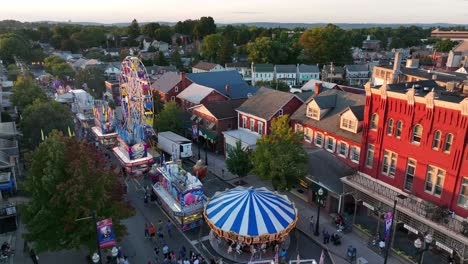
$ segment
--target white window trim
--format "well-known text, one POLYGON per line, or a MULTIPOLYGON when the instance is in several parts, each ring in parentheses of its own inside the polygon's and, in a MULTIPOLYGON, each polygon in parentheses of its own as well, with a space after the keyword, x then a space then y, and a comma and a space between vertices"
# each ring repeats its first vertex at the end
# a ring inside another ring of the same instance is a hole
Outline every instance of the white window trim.
POLYGON ((342 117, 341 116, 340 124, 340 128, 347 131, 355 133, 356 131, 357 125, 355 121, 356 120, 349 119, 342 117), (350 125, 354 127, 355 128, 351 128, 344 126, 343 127, 343 122, 345 119, 348 123, 348 125, 350 125))
POLYGON ((175 86, 175 92, 178 92, 179 91, 178 86, 175 86))
POLYGON ((425 192, 432 195, 437 197, 441 197, 443 193, 444 189, 443 191, 446 175, 446 170, 444 170, 438 167, 430 165, 427 166, 427 167, 425 179, 424 184, 424 192, 425 192), (432 184, 432 190, 430 191, 426 190, 426 185, 428 181, 428 177, 429 167, 431 167, 435 170, 434 171, 435 182, 431 182, 432 184), (438 194, 435 193, 437 180, 438 174, 439 171, 443 171, 443 178, 441 186, 441 192, 442 193, 438 194))
POLYGON ((304 141, 309 142, 307 143, 311 143, 314 139, 313 134, 313 130, 307 127, 305 127, 304 130, 304 141), (308 136, 307 130, 308 131, 312 132, 310 134, 310 139, 308 140, 307 141, 306 136, 308 136))
POLYGON ((257 133, 261 135, 263 134, 263 122, 258 121, 257 127, 258 127, 257 129, 257 133))
POLYGON ((337 149, 336 149, 338 156, 345 158, 347 158, 349 153, 349 144, 343 141, 339 141, 337 149), (345 154, 344 155, 340 153, 341 149, 341 146, 342 144, 346 146, 345 154))
POLYGON ((396 174, 397 169, 398 155, 397 153, 389 150, 385 149, 382 158, 382 168, 381 172, 382 174, 392 178, 394 178, 396 174), (384 166, 385 152, 388 152, 389 155, 388 156, 387 163, 388 161, 387 167, 387 171, 384 171, 384 166), (394 175, 391 175, 392 160, 392 156, 395 155, 394 171, 394 175))
POLYGON ((247 129, 247 118, 246 117, 242 117, 242 128, 247 129))
POLYGON ((360 148, 355 146, 351 146, 350 151, 349 157, 352 162, 357 164, 359 163, 360 155, 360 148), (359 155, 358 154, 358 159, 356 160, 352 157, 354 157, 353 152, 354 152, 353 149, 358 150, 356 151, 359 155))
POLYGON ((336 149, 336 139, 332 137, 328 136, 329 137, 326 137, 325 141, 325 145, 324 145, 326 150, 329 152, 334 153, 336 149), (333 147, 332 148, 334 149, 329 149, 328 146, 328 140, 331 139, 332 139, 333 143, 333 147))
POLYGON ((373 166, 374 161, 375 157, 375 145, 371 144, 368 144, 366 152, 365 161, 365 166, 368 168, 372 168, 373 166), (371 162, 370 166, 368 163, 369 155, 370 152, 372 152, 372 158, 370 162, 371 162), (370 146, 372 146, 372 151, 370 151, 370 146))
POLYGON ((175 96, 171 96, 171 101, 175 101, 175 96))
POLYGON ((279 112, 279 116, 282 117, 284 113, 283 109, 280 109, 279 112))
POLYGON ((414 125, 411 132, 412 132, 411 135, 411 143, 416 145, 420 145, 422 140, 424 128, 419 124, 415 124, 417 125, 414 125), (421 127, 421 133, 419 139, 420 137, 420 141, 418 142, 414 140, 415 136, 415 129, 417 126, 421 127))
POLYGON ((255 131, 255 121, 254 119, 250 119, 249 128, 250 131, 253 132, 255 131))
POLYGON ((467 181, 464 185, 464 182, 462 181, 467 180, 468 182, 468 178, 467 177, 463 177, 461 182, 460 185, 460 186, 457 199, 457 204, 460 208, 461 207, 465 209, 468 209, 468 196, 463 195, 462 192, 462 187, 465 185, 466 185, 466 188, 468 188, 468 183, 467 181), (465 204, 460 204, 460 199, 462 195, 464 200, 465 200, 465 204))
POLYGON ((414 186, 414 182, 416 175, 417 164, 417 160, 410 158, 408 158, 406 165, 405 171, 405 175, 404 179, 403 188, 405 190, 411 192, 414 186), (410 161, 413 161, 414 163, 414 169, 412 177, 413 177, 412 183, 411 186, 411 190, 406 188, 406 184, 408 177, 408 173, 409 169, 408 168, 413 166, 408 166, 410 165, 410 161))
POLYGON ((314 143, 317 146, 322 148, 324 144, 325 139, 324 134, 319 132, 315 132, 314 143), (318 135, 321 135, 321 144, 318 144, 317 141, 318 135))

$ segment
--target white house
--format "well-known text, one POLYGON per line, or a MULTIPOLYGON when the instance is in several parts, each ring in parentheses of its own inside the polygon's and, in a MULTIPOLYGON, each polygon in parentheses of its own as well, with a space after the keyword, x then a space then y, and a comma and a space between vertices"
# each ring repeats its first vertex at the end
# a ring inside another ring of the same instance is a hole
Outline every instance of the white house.
POLYGON ((246 62, 237 62, 235 63, 226 63, 225 65, 225 69, 226 71, 230 71, 235 70, 239 72, 245 81, 250 81, 252 73, 248 63, 246 62))
POLYGON ((224 67, 218 64, 201 61, 192 67, 192 71, 193 73, 208 72, 225 71, 224 67))
POLYGON ((273 81, 275 77, 274 65, 270 64, 256 64, 252 63, 251 65, 252 79, 252 85, 255 86, 255 83, 259 81, 273 81))
POLYGON ((318 66, 316 65, 308 65, 302 64, 298 66, 298 84, 303 84, 313 79, 316 80, 320 80, 320 70, 318 66))
POLYGON ((345 65, 344 70, 345 68, 346 79, 349 85, 353 86, 354 85, 364 85, 369 79, 370 74, 369 70, 369 66, 366 64, 356 64, 352 65, 345 65))
POLYGON ((275 76, 277 81, 280 81, 285 83, 290 86, 292 86, 296 85, 297 75, 297 66, 295 65, 275 65, 275 76))

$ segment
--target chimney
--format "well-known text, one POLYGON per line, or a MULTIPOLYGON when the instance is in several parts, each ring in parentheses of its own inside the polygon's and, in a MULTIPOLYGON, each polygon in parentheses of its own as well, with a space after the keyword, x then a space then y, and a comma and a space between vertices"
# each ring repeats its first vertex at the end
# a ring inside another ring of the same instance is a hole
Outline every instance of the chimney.
POLYGON ((315 83, 315 85, 314 94, 317 95, 321 92, 322 84, 320 83, 315 83))
POLYGON ((401 55, 399 50, 398 49, 395 53, 395 58, 394 62, 392 75, 392 79, 390 83, 393 84, 398 82, 399 73, 402 71, 400 70, 401 64, 401 59, 402 61, 401 55))
POLYGON ((183 80, 185 79, 185 72, 180 72, 179 76, 180 74, 180 79, 183 80))
POLYGON ((230 92, 229 94, 230 90, 229 84, 226 84, 225 89, 226 94, 229 98, 230 96, 230 92))

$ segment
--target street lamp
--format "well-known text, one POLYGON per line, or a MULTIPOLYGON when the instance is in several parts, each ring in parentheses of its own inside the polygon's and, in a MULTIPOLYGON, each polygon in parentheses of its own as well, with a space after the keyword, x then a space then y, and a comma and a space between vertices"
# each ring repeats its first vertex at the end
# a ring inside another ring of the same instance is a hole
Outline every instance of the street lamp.
POLYGON ((92 257, 92 259, 93 263, 99 263, 100 259, 100 256, 95 252, 92 257))
POLYGON ((423 243, 420 238, 419 238, 414 241, 414 245, 418 252, 419 256, 418 260, 418 264, 422 264, 423 262, 424 252, 429 250, 429 247, 433 240, 433 239, 432 235, 428 234, 424 237, 424 249, 423 247, 423 243))
MULTIPOLYGON (((390 236, 388 243, 385 243, 385 251, 384 264, 387 264, 388 255, 389 249, 391 246, 391 241, 393 236, 392 231, 393 233, 393 228, 394 224, 395 216, 397 201, 397 199, 394 199, 394 203, 392 213, 392 221, 391 223, 389 232, 390 236)), ((397 196, 396 194, 396 198, 403 200, 407 198, 408 197, 402 194, 398 194, 397 196)))
POLYGON ((118 249, 114 246, 111 251, 112 256, 112 260, 114 260, 111 262, 116 263, 116 261, 117 263, 116 258, 118 254, 118 249))
POLYGON ((317 192, 317 201, 318 205, 317 208, 317 216, 315 230, 314 234, 315 236, 319 236, 319 225, 320 211, 320 207, 321 207, 323 202, 322 199, 323 199, 322 197, 324 193, 323 189, 321 187, 317 192))

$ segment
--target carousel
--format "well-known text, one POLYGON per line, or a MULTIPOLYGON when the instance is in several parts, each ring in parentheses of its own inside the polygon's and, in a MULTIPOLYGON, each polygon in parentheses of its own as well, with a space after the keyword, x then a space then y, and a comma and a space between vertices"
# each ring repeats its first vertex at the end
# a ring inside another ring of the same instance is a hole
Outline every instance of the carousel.
POLYGON ((296 224, 298 217, 297 210, 292 202, 285 196, 269 190, 265 188, 253 188, 237 187, 214 195, 207 203, 204 210, 204 216, 207 223, 211 230, 210 235, 210 242, 212 246, 217 252, 225 257, 237 262, 242 261, 251 261, 261 259, 270 259, 278 256, 278 250, 285 249, 289 246, 289 234, 296 224))

